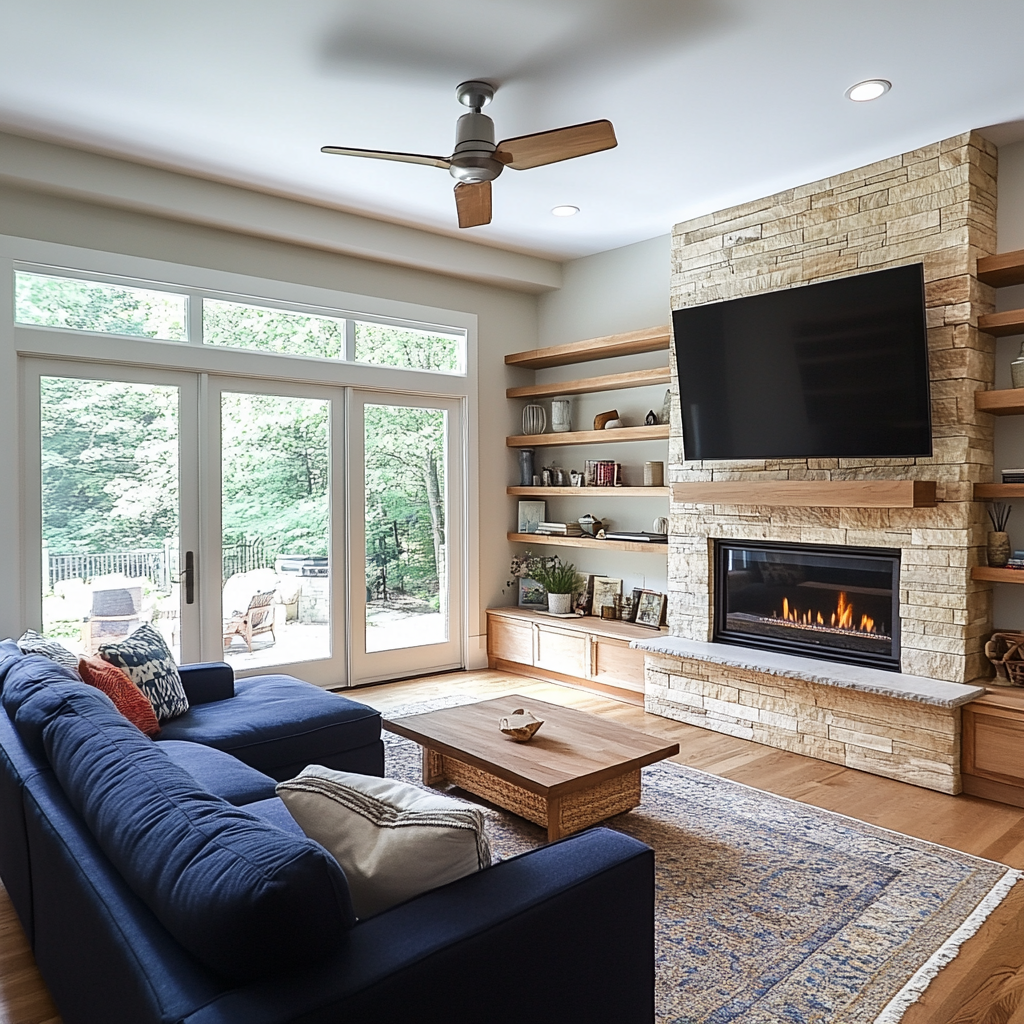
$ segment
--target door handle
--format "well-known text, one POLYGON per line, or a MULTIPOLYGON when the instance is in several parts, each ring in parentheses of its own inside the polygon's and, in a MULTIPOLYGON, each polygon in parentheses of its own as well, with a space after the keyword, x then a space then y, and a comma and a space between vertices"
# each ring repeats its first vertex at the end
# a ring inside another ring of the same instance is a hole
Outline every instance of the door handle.
POLYGON ((184 583, 185 587, 185 602, 188 606, 194 603, 194 585, 195 575, 194 552, 190 550, 185 552, 184 567, 181 572, 178 579, 173 582, 184 583))

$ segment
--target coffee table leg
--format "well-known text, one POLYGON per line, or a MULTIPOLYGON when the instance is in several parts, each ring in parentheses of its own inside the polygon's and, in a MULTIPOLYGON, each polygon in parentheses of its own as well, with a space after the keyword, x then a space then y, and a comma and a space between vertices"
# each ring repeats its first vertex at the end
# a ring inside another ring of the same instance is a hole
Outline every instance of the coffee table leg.
POLYGON ((432 786, 445 780, 443 755, 424 746, 422 754, 423 764, 422 775, 424 784, 432 786))
POLYGON ((547 816, 547 836, 549 843, 561 838, 563 835, 561 824, 561 797, 549 795, 546 800, 547 816))

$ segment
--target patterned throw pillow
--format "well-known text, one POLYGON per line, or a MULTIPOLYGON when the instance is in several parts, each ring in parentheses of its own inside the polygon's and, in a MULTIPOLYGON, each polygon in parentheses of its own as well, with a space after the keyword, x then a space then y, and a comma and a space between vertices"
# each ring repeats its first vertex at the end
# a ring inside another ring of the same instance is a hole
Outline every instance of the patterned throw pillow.
POLYGON ((148 699, 132 681, 124 670, 98 657, 81 658, 78 663, 78 671, 84 682, 100 690, 110 698, 119 712, 146 735, 152 736, 159 732, 160 728, 153 708, 148 699))
POLYGON ((160 633, 148 623, 142 625, 120 643, 100 645, 99 654, 103 659, 124 670, 132 681, 149 701, 160 723, 188 711, 189 705, 173 656, 160 633))
POLYGON ((59 664, 63 665, 73 670, 77 669, 78 657, 59 643, 32 630, 26 630, 17 642, 19 649, 26 654, 40 654, 59 664))

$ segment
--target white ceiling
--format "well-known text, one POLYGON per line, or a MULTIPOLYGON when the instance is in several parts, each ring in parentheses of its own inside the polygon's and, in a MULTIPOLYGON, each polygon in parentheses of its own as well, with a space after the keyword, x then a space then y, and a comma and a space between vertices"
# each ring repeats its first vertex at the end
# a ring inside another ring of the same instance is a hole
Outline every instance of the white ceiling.
POLYGON ((1024 3, 1019 0, 481 0, 177 0, 173 3, 111 0, 0 0, 4 52, 0 67, 0 128, 78 145, 495 245, 561 259, 592 253, 665 233, 681 220, 869 162, 977 127, 1024 119, 1024 3), (439 169, 321 155, 323 143, 448 155, 453 147, 457 83, 476 76, 500 85, 491 113, 500 139, 607 116, 617 128, 616 150, 524 172, 508 170, 494 184, 494 223, 459 233, 456 226, 452 178, 439 169), (853 104, 842 96, 848 85, 873 76, 891 79, 893 91, 874 103, 853 104), (582 208, 575 218, 554 218, 549 209, 565 202, 582 208))

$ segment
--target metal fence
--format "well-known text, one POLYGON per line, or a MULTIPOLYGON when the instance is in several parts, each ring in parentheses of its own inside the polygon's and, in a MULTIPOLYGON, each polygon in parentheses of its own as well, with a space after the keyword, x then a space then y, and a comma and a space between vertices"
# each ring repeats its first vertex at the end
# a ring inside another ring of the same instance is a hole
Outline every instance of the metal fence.
POLYGON ((178 545, 168 545, 161 549, 145 549, 117 552, 49 555, 47 561, 48 589, 53 590, 57 583, 65 580, 76 579, 90 580, 96 577, 113 574, 121 574, 130 578, 148 578, 159 589, 169 591, 172 580, 177 578, 178 545))
POLYGON ((256 569, 272 567, 273 563, 267 557, 263 538, 247 538, 234 544, 224 544, 222 548, 222 580, 226 582, 233 574, 246 572, 256 569))
MULTIPOLYGON (((120 574, 130 578, 148 578, 158 590, 167 592, 178 576, 179 543, 175 540, 167 542, 163 549, 140 549, 128 551, 97 553, 46 554, 44 558, 47 590, 52 591, 59 582, 72 579, 91 580, 96 577, 113 574, 120 574)), ((227 581, 232 575, 256 569, 272 567, 273 563, 268 559, 263 538, 247 538, 233 544, 225 544, 222 549, 222 580, 227 581)))

